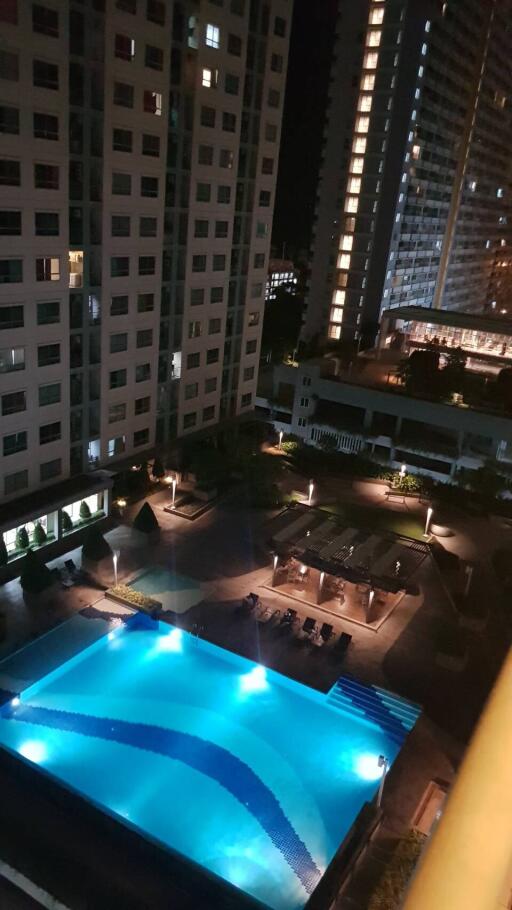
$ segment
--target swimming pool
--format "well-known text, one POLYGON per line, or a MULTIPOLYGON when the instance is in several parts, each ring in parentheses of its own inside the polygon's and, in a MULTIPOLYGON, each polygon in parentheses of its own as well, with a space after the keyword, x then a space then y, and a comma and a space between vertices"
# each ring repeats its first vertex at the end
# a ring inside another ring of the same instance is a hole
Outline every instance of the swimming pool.
POLYGON ((99 639, 6 704, 0 711, 0 744, 38 766, 136 829, 197 863, 274 910, 299 910, 305 905, 365 801, 372 799, 380 780, 379 754, 392 762, 415 719, 413 707, 377 690, 361 689, 358 702, 357 684, 342 678, 329 694, 319 693, 169 625, 140 619, 99 639))

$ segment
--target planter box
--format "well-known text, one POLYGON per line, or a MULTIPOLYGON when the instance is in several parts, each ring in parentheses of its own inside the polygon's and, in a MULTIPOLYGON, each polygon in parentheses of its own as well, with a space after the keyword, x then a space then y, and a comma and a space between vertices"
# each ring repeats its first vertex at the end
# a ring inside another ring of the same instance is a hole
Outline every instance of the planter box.
MULTIPOLYGON (((153 616, 163 608, 161 602, 143 595, 145 599, 145 604, 134 603, 129 597, 124 597, 116 593, 114 593, 112 589, 107 589, 105 592, 105 597, 109 600, 127 607, 147 614, 153 616)), ((139 592, 134 592, 135 595, 139 592)))

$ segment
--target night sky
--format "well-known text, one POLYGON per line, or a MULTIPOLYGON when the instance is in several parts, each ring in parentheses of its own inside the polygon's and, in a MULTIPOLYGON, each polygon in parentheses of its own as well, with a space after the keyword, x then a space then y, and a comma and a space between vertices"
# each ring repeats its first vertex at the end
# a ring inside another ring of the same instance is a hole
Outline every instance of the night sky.
POLYGON ((279 255, 284 241, 287 245, 287 256, 309 246, 318 174, 325 109, 337 6, 336 0, 295 0, 283 121, 277 190, 272 241, 279 255))

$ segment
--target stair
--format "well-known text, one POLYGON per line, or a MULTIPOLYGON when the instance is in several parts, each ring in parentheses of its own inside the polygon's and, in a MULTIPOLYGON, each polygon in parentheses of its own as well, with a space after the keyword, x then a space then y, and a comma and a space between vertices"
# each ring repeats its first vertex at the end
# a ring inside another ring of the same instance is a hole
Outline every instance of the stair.
POLYGON ((327 697, 327 703, 340 710, 363 717, 381 728, 397 745, 401 746, 407 735, 413 728, 421 712, 420 706, 378 687, 364 685, 349 676, 342 676, 334 684, 327 697))

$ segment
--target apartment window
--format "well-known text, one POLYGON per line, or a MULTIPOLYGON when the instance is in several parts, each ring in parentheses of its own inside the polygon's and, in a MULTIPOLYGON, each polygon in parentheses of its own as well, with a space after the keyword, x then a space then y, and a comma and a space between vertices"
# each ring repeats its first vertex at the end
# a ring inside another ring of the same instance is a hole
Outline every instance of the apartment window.
POLYGON ((193 306, 202 305, 204 302, 204 288, 192 288, 190 296, 190 305, 193 306))
POLYGON ((228 72, 225 76, 225 82, 224 86, 226 94, 238 95, 239 91, 239 87, 240 81, 239 76, 228 72))
POLYGON ((211 364, 219 362, 219 348, 213 348, 207 350, 206 355, 206 364, 211 364))
POLYGON ((202 126, 209 127, 215 127, 216 112, 215 109, 209 106, 201 106, 200 117, 200 122, 202 126))
POLYGON ((111 237, 130 237, 130 216, 120 215, 111 215, 111 237))
POLYGON ((184 397, 186 401, 197 397, 198 393, 198 383, 196 382, 194 383, 190 383, 185 385, 184 397))
POLYGON ((18 0, 4 0, 0 4, 0 22, 4 22, 15 25, 18 24, 18 0))
POLYGON ((280 37, 286 37, 286 21, 283 17, 276 16, 274 22, 274 35, 280 37))
POLYGON ((219 48, 220 40, 220 33, 219 28, 212 24, 206 24, 205 42, 206 46, 217 49, 219 48))
POLYGON ((212 377, 205 379, 204 386, 204 390, 206 394, 216 391, 217 387, 217 377, 212 377))
POLYGON ((26 391, 19 391, 17 392, 13 392, 7 393, 1 396, 1 402, 2 416, 7 416, 16 413, 22 412, 26 410, 26 391))
POLYGON ((256 367, 252 366, 244 369, 243 374, 243 381, 249 381, 253 379, 255 374, 255 368, 256 367))
POLYGON ((265 254, 263 253, 256 253, 254 256, 254 260, 253 264, 255 269, 257 269, 264 268, 265 262, 265 254))
POLYGON ((133 85, 119 82, 114 82, 114 105, 121 106, 132 109, 134 105, 134 89, 133 85))
POLYGON ((160 25, 164 25, 165 21, 165 3, 160 0, 147 0, 146 15, 148 20, 160 25))
POLYGON ((232 169, 234 160, 234 155, 233 151, 226 149, 220 149, 219 154, 219 166, 225 168, 232 169))
POLYGON ((156 237, 157 233, 157 218, 150 216, 141 216, 139 220, 139 236, 144 237, 156 237))
POLYGON ((259 282, 252 285, 251 290, 251 298, 258 298, 262 296, 263 292, 263 284, 259 282))
POLYGON ((223 302, 224 292, 224 287, 212 287, 210 290, 210 303, 212 304, 219 303, 223 302))
POLYGON ((19 283, 23 281, 22 264, 22 259, 5 259, 0 261, 0 284, 5 283, 19 283))
POLYGON ((59 213, 43 212, 35 212, 35 234, 38 236, 59 236, 59 213))
POLYGON ((0 349, 0 373, 7 373, 25 369, 25 347, 11 347, 0 349))
POLYGON ((56 281, 60 280, 60 262, 58 257, 41 257, 36 259, 36 281, 56 281))
POLYGON ((58 13, 56 10, 37 4, 32 4, 32 23, 33 31, 57 38, 59 34, 59 22, 58 13))
POLYGON ((271 69, 273 72, 282 73, 283 71, 283 56, 279 54, 272 53, 271 58, 271 69))
POLYGON ((116 34, 115 37, 114 53, 117 58, 127 61, 131 61, 135 55, 135 40, 127 36, 120 34, 116 34))
POLYGON ((229 223, 226 221, 215 221, 215 238, 220 239, 227 238, 228 234, 229 223))
POLYGON ((262 173, 268 175, 273 174, 274 159, 265 156, 262 160, 262 173))
POLYGON ((247 407, 251 405, 252 401, 252 393, 248 392, 250 393, 246 393, 241 396, 241 407, 247 407))
POLYGON ((151 376, 151 367, 149 363, 141 364, 135 366, 135 382, 138 383, 150 380, 151 376))
POLYGON ((0 185, 9 186, 20 186, 21 180, 21 170, 19 161, 15 161, 7 159, 0 159, 0 185))
POLYGON ((34 164, 34 178, 35 188, 50 189, 59 189, 59 166, 43 164, 34 164))
POLYGON ((242 52, 242 39, 237 35, 232 34, 228 34, 227 49, 230 54, 240 57, 242 52))
POLYGON ((226 256, 222 254, 214 254, 212 262, 213 271, 224 271, 226 267, 226 256))
POLYGON ((116 278, 121 277, 125 277, 129 276, 129 268, 130 262, 129 257, 121 257, 117 256, 115 257, 111 257, 111 277, 116 278))
POLYGON ((9 236, 19 236, 22 232, 21 211, 16 211, 0 210, 0 235, 9 236))
POLYGON ((112 173, 112 195, 131 195, 131 174, 117 173, 112 173))
POLYGON ((138 294, 137 303, 137 310, 139 313, 152 312, 154 309, 154 293, 144 293, 142 294, 138 294))
POLYGON ((40 480, 43 482, 59 476, 62 472, 62 466, 61 459, 57 458, 47 462, 40 464, 40 480))
POLYGON ((209 224, 208 220, 194 220, 194 238, 207 238, 208 236, 209 224))
MULTIPOLYGON (((307 425, 307 419, 303 417, 298 417, 298 426, 302 428, 306 427, 307 425)), ((331 332, 329 333, 330 337, 339 337, 339 335, 335 334, 331 335, 331 332)), ((340 327, 331 327, 336 330, 336 329, 340 327)))
POLYGON ((142 154, 145 155, 155 157, 159 157, 160 153, 160 137, 155 135, 147 134, 142 134, 142 154))
POLYGON ((140 184, 140 193, 142 197, 157 198, 158 196, 158 178, 156 177, 142 176, 140 184))
POLYGON ((211 197, 211 184, 198 182, 196 188, 196 201, 205 202, 209 202, 211 197))
POLYGON ((189 322, 188 327, 188 338, 191 339, 200 337, 202 332, 201 333, 202 327, 201 322, 196 320, 189 322))
POLYGON ((207 259, 206 255, 194 255, 192 258, 192 272, 205 272, 206 270, 207 259))
POLYGON ((249 313, 248 324, 250 326, 257 326, 259 323, 260 319, 260 315, 259 311, 253 311, 249 313))
POLYGON ((151 45, 146 45, 145 50, 145 66, 159 71, 163 70, 164 54, 162 49, 151 45))
POLYGON ((115 128, 113 131, 113 150, 130 153, 132 152, 133 142, 133 136, 132 131, 124 129, 115 128))
POLYGON ((222 128, 224 131, 233 132, 233 134, 236 130, 236 114, 228 112, 223 112, 222 117, 222 128))
POLYGON ((198 163, 204 165, 213 165, 213 146, 200 145, 198 151, 198 163))
POLYGON ((138 275, 154 275, 156 267, 156 257, 152 256, 140 256, 138 262, 138 275))
POLYGON ((136 336, 136 348, 143 348, 151 346, 153 342, 153 334, 152 329, 145 329, 141 330, 138 330, 136 336))
POLYGON ((184 429, 193 428, 196 424, 197 420, 197 416, 196 412, 191 412, 184 415, 183 424, 184 429))
POLYGON ((162 116, 162 94, 160 93, 149 90, 145 90, 143 96, 143 111, 158 116, 162 116))
POLYGON ((310 387, 311 385, 311 377, 305 376, 304 375, 302 382, 303 386, 310 387))
POLYGON ((121 454, 125 451, 126 445, 126 438, 125 435, 114 438, 108 440, 108 457, 113 457, 117 456, 121 454))
POLYGON ((17 53, 13 53, 5 50, 0 50, 0 78, 11 81, 19 81, 19 58, 17 53))
POLYGON ((110 339, 109 348, 111 354, 123 352, 127 350, 128 346, 128 337, 127 333, 118 333, 110 335, 110 339))
POLYGON ((213 318, 209 320, 208 329, 208 334, 210 335, 217 334, 221 332, 221 325, 222 323, 220 318, 213 318))
POLYGON ((109 385, 110 389, 114 389, 126 386, 127 378, 127 373, 126 369, 117 369, 119 370, 110 371, 109 378, 109 385))
POLYGON ((59 70, 58 65, 39 60, 33 60, 33 85, 36 87, 41 87, 53 90, 58 90, 59 86, 59 70))
POLYGON ((187 370, 196 368, 200 366, 200 353, 198 352, 188 354, 187 359, 187 370))
POLYGON ((271 200, 271 195, 270 191, 266 191, 262 190, 259 195, 259 207, 269 207, 271 200))
POLYGON ((256 352, 257 348, 257 341, 256 339, 252 339, 247 341, 246 346, 246 354, 252 354, 256 352))
POLYGON ((201 83, 203 87, 210 88, 216 88, 218 83, 218 70, 211 68, 207 67, 203 67, 202 72, 201 83))
POLYGON ((0 133, 19 134, 19 109, 11 106, 3 105, 0 108, 0 133))
POLYGON ((10 495, 28 487, 28 472, 27 469, 4 476, 4 495, 10 495))
POLYGON ((278 108, 280 104, 280 95, 279 91, 271 88, 268 92, 268 105, 274 108, 278 108))
POLYGON ((136 416, 146 413, 150 411, 150 396, 146 396, 135 400, 134 405, 134 412, 136 416))
POLYGON ((209 405, 203 409, 203 422, 206 422, 215 418, 215 405, 209 405))
POLYGON ((61 399, 61 387, 59 382, 51 384, 39 386, 38 395, 38 401, 40 407, 48 406, 54 404, 60 403, 61 399))
POLYGON ((127 12, 131 14, 136 14, 137 9, 137 0, 116 0, 116 7, 121 10, 127 12))
POLYGON ((129 300, 128 295, 116 295, 111 298, 110 315, 113 316, 125 315, 128 314, 129 304, 129 300))
POLYGON ((221 204, 230 204, 231 188, 228 186, 224 186, 222 185, 217 187, 217 202, 221 204))
POLYGON ((113 404, 109 405, 108 414, 108 423, 110 424, 122 421, 126 419, 126 403, 121 403, 119 404, 113 404))
POLYGON ((49 424, 39 427, 39 442, 41 446, 61 439, 61 422, 57 421, 49 424))
POLYGON ((24 309, 22 305, 9 305, 0 307, 0 330, 18 328, 24 326, 24 309))
POLYGON ((19 432, 7 435, 3 437, 3 455, 5 457, 27 450, 27 431, 19 431, 19 432))
POLYGON ((37 325, 59 324, 60 320, 60 301, 45 301, 37 304, 37 325))
POLYGON ((277 139, 277 125, 270 123, 265 123, 265 140, 271 142, 275 142, 277 139))

